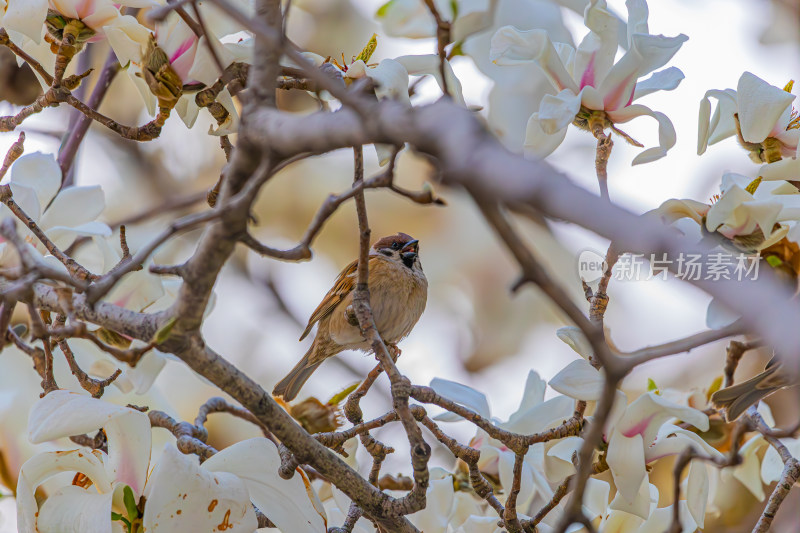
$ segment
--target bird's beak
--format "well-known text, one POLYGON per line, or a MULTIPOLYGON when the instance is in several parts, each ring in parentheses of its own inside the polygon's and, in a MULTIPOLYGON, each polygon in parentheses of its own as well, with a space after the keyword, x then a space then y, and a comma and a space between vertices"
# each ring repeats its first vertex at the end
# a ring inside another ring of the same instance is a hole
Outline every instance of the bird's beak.
POLYGON ((401 250, 401 254, 402 258, 407 260, 411 260, 415 259, 418 253, 418 240, 412 240, 407 243, 401 250))

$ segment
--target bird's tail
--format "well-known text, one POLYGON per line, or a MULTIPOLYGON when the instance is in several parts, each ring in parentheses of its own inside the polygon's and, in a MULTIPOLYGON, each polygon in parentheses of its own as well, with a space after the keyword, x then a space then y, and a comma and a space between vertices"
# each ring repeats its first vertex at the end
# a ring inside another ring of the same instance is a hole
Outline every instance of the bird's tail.
POLYGON ((316 349, 316 341, 309 349, 304 356, 298 363, 274 388, 272 392, 273 396, 282 396, 285 401, 291 401, 296 397, 302 387, 312 374, 319 366, 323 360, 312 362, 312 358, 316 349))
POLYGON ((746 381, 717 391, 711 396, 711 400, 718 409, 726 408, 726 416, 729 421, 733 421, 752 405, 781 388, 781 386, 772 387, 766 383, 761 383, 772 376, 772 372, 764 372, 746 381))

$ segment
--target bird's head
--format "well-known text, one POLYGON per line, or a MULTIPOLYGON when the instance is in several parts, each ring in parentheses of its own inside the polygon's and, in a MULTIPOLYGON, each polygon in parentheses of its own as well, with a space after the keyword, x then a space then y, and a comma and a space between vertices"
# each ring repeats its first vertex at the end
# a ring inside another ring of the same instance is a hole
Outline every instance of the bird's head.
POLYGON ((418 254, 418 240, 404 233, 397 233, 397 234, 381 238, 372 245, 371 255, 381 255, 406 267, 413 270, 421 270, 418 254))

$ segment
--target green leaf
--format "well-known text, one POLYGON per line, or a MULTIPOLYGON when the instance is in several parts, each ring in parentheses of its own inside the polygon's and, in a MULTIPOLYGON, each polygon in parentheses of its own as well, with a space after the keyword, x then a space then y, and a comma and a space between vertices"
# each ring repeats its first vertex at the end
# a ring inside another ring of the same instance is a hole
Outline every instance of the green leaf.
POLYGON ((123 501, 127 511, 129 520, 132 521, 138 519, 138 510, 133 492, 131 488, 126 485, 123 489, 123 501))
POLYGON ((173 328, 177 322, 177 317, 172 317, 157 331, 153 337, 152 341, 156 344, 161 344, 166 341, 169 337, 173 328))
POLYGON ((779 258, 775 256, 768 256, 767 255, 766 260, 769 265, 773 267, 778 267, 782 265, 783 261, 779 258))
POLYGON ((126 529, 129 533, 131 530, 131 522, 120 514, 112 511, 111 513, 111 517, 112 521, 121 521, 126 527, 126 529))
POLYGON ((359 386, 360 382, 355 382, 333 396, 327 403, 329 405, 338 405, 342 401, 352 392, 359 386))
POLYGON ((388 12, 395 0, 389 0, 389 1, 385 3, 379 7, 375 14, 376 18, 381 18, 386 16, 388 12))
POLYGON ((650 392, 654 391, 658 394, 658 387, 657 385, 652 378, 648 378, 647 385, 647 391, 650 392))
POLYGON ((373 33, 372 37, 370 38, 368 42, 357 57, 356 56, 355 61, 362 60, 366 64, 374 52, 377 46, 377 34, 373 33))
POLYGON ((452 12, 452 19, 450 20, 454 21, 457 19, 459 8, 457 0, 452 0, 450 1, 450 5, 452 12))

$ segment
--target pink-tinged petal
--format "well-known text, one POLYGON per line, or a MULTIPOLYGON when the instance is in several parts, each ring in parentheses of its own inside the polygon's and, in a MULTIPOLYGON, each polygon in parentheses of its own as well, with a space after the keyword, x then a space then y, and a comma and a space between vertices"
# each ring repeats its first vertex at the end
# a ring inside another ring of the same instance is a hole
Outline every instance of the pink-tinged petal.
POLYGON ((777 87, 771 85, 749 72, 745 72, 740 78, 737 89, 738 108, 739 120, 741 128, 742 136, 746 142, 760 143, 768 136, 783 113, 795 98, 795 96, 777 87))
POLYGON ((729 89, 724 90, 708 90, 701 101, 698 122, 698 139, 697 152, 699 156, 705 152, 708 146, 727 138, 736 135, 737 131, 734 116, 738 109, 736 91, 729 89), (714 98, 718 102, 712 118, 710 98, 714 98))
POLYGON ((104 454, 100 451, 72 450, 70 451, 46 452, 36 455, 24 463, 20 469, 16 493, 17 507, 17 525, 19 533, 37 533, 36 524, 38 508, 34 492, 42 483, 61 472, 81 472, 89 478, 100 493, 110 494, 112 490, 111 480, 107 476, 103 462, 104 454))
POLYGON ((45 31, 44 22, 47 14, 48 6, 48 0, 13 0, 6 7, 5 15, 3 17, 3 26, 5 29, 21 33, 32 40, 37 44, 41 42, 45 31))
MULTIPOLYGON (((489 418, 491 414, 487 398, 484 394, 468 386, 452 381, 439 378, 434 378, 430 383, 430 387, 438 394, 472 410, 484 418, 489 418)), ((464 419, 459 416, 448 412, 433 418, 442 421, 459 421, 464 419)))
POLYGON ((659 145, 645 150, 634 158, 632 165, 642 164, 654 161, 664 157, 667 153, 676 143, 676 135, 674 127, 669 118, 664 114, 660 112, 656 112, 645 106, 638 104, 629 105, 620 110, 608 112, 608 116, 616 123, 623 123, 640 116, 648 116, 654 118, 658 124, 658 129, 659 145))
POLYGON ((308 481, 300 472, 287 481, 277 474, 281 461, 275 444, 265 438, 254 438, 237 443, 222 450, 203 464, 203 469, 217 473, 227 472, 236 476, 244 482, 252 502, 269 517, 280 530, 302 533, 314 533, 326 530, 326 516, 318 497, 308 481))
POLYGON ((678 87, 681 82, 685 77, 681 70, 675 67, 671 67, 654 73, 648 78, 641 81, 637 81, 632 101, 655 92, 662 90, 670 91, 678 87))
POLYGON ((581 359, 570 363, 550 380, 549 384, 554 390, 571 398, 587 401, 596 401, 600 399, 604 386, 605 380, 602 373, 596 369, 587 360, 581 359))
POLYGON ((581 88, 587 85, 597 87, 607 75, 613 64, 618 47, 618 36, 621 24, 618 18, 609 11, 605 2, 594 2, 586 8, 584 16, 584 24, 591 30, 584 38, 578 47, 575 54, 575 62, 572 71, 576 80, 587 74, 592 78, 591 83, 581 84, 581 88))
POLYGON ((142 494, 147 476, 151 450, 151 427, 147 415, 136 410, 128 409, 128 412, 114 418, 103 426, 108 442, 108 460, 105 465, 109 476, 117 482, 130 486, 137 498, 142 494))
POLYGON ((619 109, 630 102, 638 79, 661 67, 669 61, 688 38, 683 35, 671 38, 659 36, 636 34, 633 39, 631 48, 611 69, 598 88, 604 100, 605 110, 610 111, 619 109))
POLYGON ((698 460, 693 460, 690 464, 687 478, 686 489, 686 500, 690 514, 696 523, 698 527, 703 528, 705 515, 709 492, 709 483, 708 474, 705 463, 698 460))
POLYGON ((112 524, 111 517, 113 492, 99 494, 92 488, 87 489, 69 485, 61 488, 48 497, 40 508, 37 524, 39 533, 112 533, 112 524))
POLYGON ((651 498, 651 489, 655 489, 655 502, 657 505, 658 499, 658 491, 650 484, 646 475, 642 480, 633 500, 629 502, 619 490, 607 508, 610 510, 620 511, 632 514, 645 520, 649 517, 652 503, 654 503, 651 498))
POLYGON ((567 131, 566 127, 559 130, 552 134, 545 133, 540 123, 538 113, 534 113, 529 119, 526 128, 525 140, 523 146, 524 155, 528 158, 533 159, 540 159, 545 157, 552 153, 563 141, 566 135, 567 131))
POLYGON ((644 444, 641 434, 636 434, 631 437, 626 437, 620 431, 614 430, 608 444, 607 460, 617 489, 626 502, 630 504, 634 502, 643 482, 647 476, 645 465, 644 444))
POLYGON ((509 25, 499 29, 492 38, 490 56, 497 65, 512 65, 532 61, 536 63, 550 80, 556 90, 570 89, 575 93, 579 92, 579 88, 565 67, 546 31, 542 30, 536 30, 521 31, 509 25))
MULTIPOLYGON (((180 531, 212 531, 221 529, 219 524, 226 524, 226 533, 251 533, 257 528, 257 521, 245 482, 236 475, 225 472, 212 472, 198 465, 197 456, 186 456, 177 451, 174 445, 167 445, 148 481, 145 493, 147 500, 143 518, 143 530, 153 533, 162 533, 180 531)), ((251 469, 258 469, 258 461, 250 464, 251 469)))
POLYGON ((616 429, 626 437, 632 437, 636 435, 641 435, 645 444, 649 446, 654 442, 662 424, 674 417, 692 425, 703 431, 708 430, 709 426, 708 416, 696 409, 675 403, 652 391, 642 395, 629 405, 625 412, 617 423, 616 429))
POLYGON ((580 109, 581 105, 581 95, 574 93, 567 88, 556 95, 545 95, 541 102, 538 114, 538 118, 540 126, 545 133, 552 135, 565 128, 572 123, 580 109))

